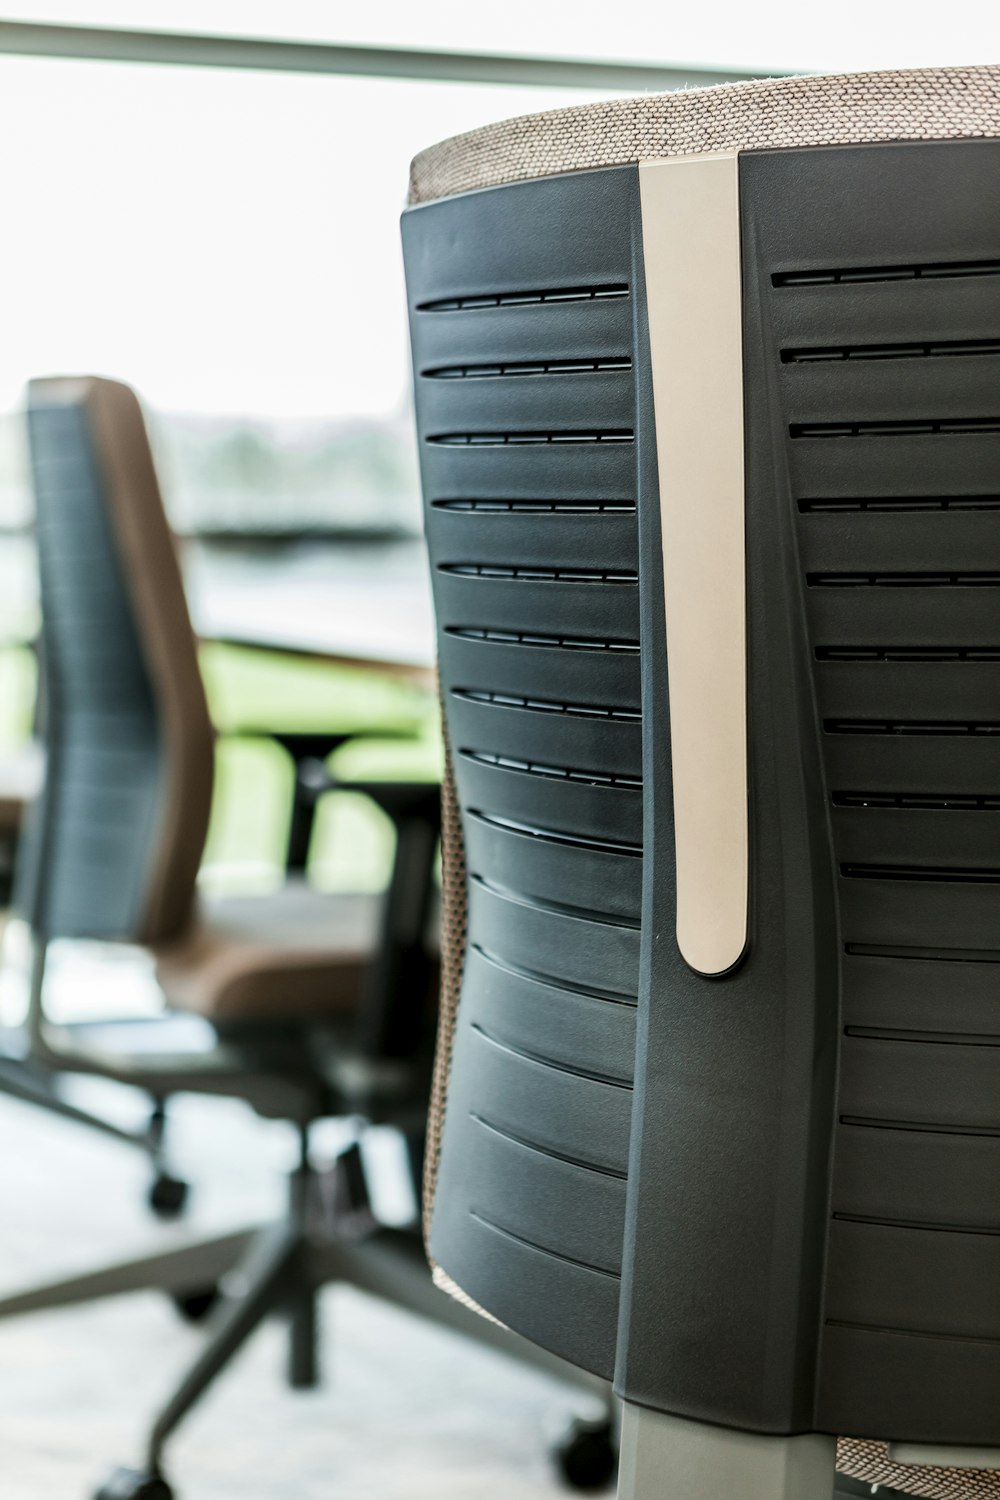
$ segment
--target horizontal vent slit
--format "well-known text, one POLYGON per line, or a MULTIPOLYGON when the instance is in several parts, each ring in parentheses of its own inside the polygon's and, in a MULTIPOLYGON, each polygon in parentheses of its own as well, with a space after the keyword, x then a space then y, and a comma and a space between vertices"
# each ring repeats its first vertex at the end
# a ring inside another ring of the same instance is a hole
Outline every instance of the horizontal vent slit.
POLYGON ((955 884, 1000 884, 1000 869, 921 866, 850 863, 842 863, 839 871, 844 878, 908 882, 955 884))
POLYGON ((896 1042, 919 1045, 952 1045, 986 1047, 1000 1047, 1000 1036, 977 1033, 968 1034, 936 1031, 876 1028, 859 1026, 849 1026, 844 1029, 844 1035, 855 1039, 896 1042))
POLYGON ((617 372, 632 370, 632 361, 627 357, 598 357, 590 359, 559 359, 532 361, 456 365, 434 367, 421 372, 422 378, 439 380, 482 379, 617 372))
POLYGON ((992 355, 1000 354, 1000 339, 981 339, 932 342, 914 342, 899 344, 840 346, 796 349, 788 348, 781 350, 781 361, 786 364, 823 362, 881 360, 992 355))
POLYGON ((798 510, 804 513, 873 512, 912 512, 956 510, 965 511, 994 511, 1000 509, 1000 495, 962 495, 958 496, 891 496, 869 497, 805 497, 798 500, 798 510))
POLYGON ((463 432, 432 434, 424 440, 429 444, 437 446, 468 448, 488 448, 521 446, 622 444, 634 442, 634 432, 629 429, 604 429, 600 430, 579 430, 496 432, 474 433, 463 432))
POLYGON ((585 719, 637 722, 641 720, 641 713, 637 710, 576 704, 524 697, 513 694, 481 690, 457 688, 451 690, 453 696, 462 700, 493 706, 512 708, 585 719))
POLYGON ((542 828, 491 814, 477 808, 469 808, 468 818, 495 829, 533 838, 538 841, 555 845, 576 848, 598 853, 607 853, 633 858, 642 857, 642 845, 606 840, 596 840, 546 828, 542 828))
POLYGON ((1000 810, 1000 795, 928 793, 924 794, 912 793, 836 791, 832 794, 833 805, 846 808, 910 810, 977 811, 1000 810))
POLYGON ((627 1173, 614 1170, 566 1153, 562 1153, 537 1143, 508 1130, 474 1111, 470 1111, 470 1118, 486 1130, 509 1142, 542 1156, 602 1176, 624 1181, 627 1177, 627 1173))
POLYGON ((934 1221, 907 1220, 879 1216, 834 1212, 831 1216, 834 1221, 865 1226, 907 1230, 916 1230, 929 1233, 942 1232, 994 1236, 998 1234, 1000 1230, 993 1230, 980 1226, 972 1226, 962 1223, 934 1221))
POLYGON ((982 1345, 995 1348, 1000 1344, 1000 1340, 986 1337, 959 1333, 941 1332, 904 1328, 892 1325, 872 1324, 827 1318, 825 1322, 827 1327, 879 1335, 886 1334, 897 1337, 965 1344, 982 1345))
POLYGON ((882 958, 901 961, 948 963, 1000 963, 1000 950, 952 949, 923 948, 918 946, 867 944, 847 942, 844 946, 845 953, 850 956, 882 958))
POLYGON ((468 563, 438 564, 437 571, 447 575, 491 580, 541 582, 634 584, 638 583, 638 574, 632 571, 571 568, 544 568, 525 565, 503 565, 468 563))
POLYGON ((458 498, 433 500, 430 505, 434 509, 467 513, 503 514, 507 513, 530 514, 635 514, 636 506, 633 501, 617 500, 602 501, 570 500, 458 498))
POLYGON ((446 626, 443 634, 460 639, 498 644, 579 651, 638 654, 640 648, 638 641, 595 638, 558 636, 531 632, 506 631, 468 627, 446 626))
POLYGON ((569 1065, 506 1040, 500 1039, 477 1022, 472 1022, 470 1029, 493 1046, 517 1058, 559 1073, 620 1089, 632 1091, 632 1082, 597 1070, 591 1070, 569 1065))
POLYGON ((477 943, 470 946, 487 962, 503 972, 568 993, 610 1004, 625 1005, 633 1008, 637 1003, 637 996, 624 993, 617 994, 569 981, 542 971, 535 970, 501 958, 477 943))
POLYGON ((559 1263, 576 1267, 615 1282, 620 1281, 620 1276, 603 1268, 546 1247, 519 1234, 515 1233, 474 1210, 470 1210, 470 1216, 489 1230, 520 1245, 559 1263))
POLYGON ((937 418, 894 420, 861 420, 844 422, 794 423, 788 428, 792 439, 860 437, 897 437, 930 435, 983 434, 1000 433, 1000 415, 962 418, 937 418))
POLYGON ((812 271, 794 270, 772 275, 772 283, 776 288, 900 281, 919 279, 955 279, 977 276, 1000 275, 1000 260, 923 264, 896 266, 845 268, 812 271))
POLYGON ((824 732, 835 734, 918 736, 995 736, 1000 734, 1000 722, 917 721, 839 720, 824 720, 824 732))
POLYGON ((612 915, 590 908, 585 908, 528 896, 487 879, 473 870, 470 874, 470 883, 496 897, 535 911, 568 917, 593 923, 600 926, 638 930, 640 925, 639 921, 616 915, 612 915))
POLYGON ((842 647, 817 647, 815 653, 817 661, 838 662, 863 662, 867 661, 931 663, 935 662, 956 663, 977 663, 1000 662, 1000 646, 981 647, 937 646, 899 646, 887 647, 865 646, 846 646, 842 647))
POLYGON ((1000 1127, 991 1128, 887 1119, 883 1120, 867 1117, 845 1116, 840 1117, 839 1124, 853 1128, 950 1136, 964 1136, 978 1138, 997 1138, 1000 1134, 1000 1127))
POLYGON ((836 573, 807 573, 807 582, 810 587, 849 588, 876 587, 922 588, 931 587, 1000 587, 1000 572, 973 571, 953 572, 922 572, 836 573))
POLYGON ((417 312, 443 312, 477 310, 501 307, 518 307, 559 303, 607 300, 627 297, 629 293, 628 283, 609 283, 587 287, 555 288, 482 294, 470 294, 459 297, 433 300, 417 304, 417 312))
POLYGON ((460 751, 461 756, 478 764, 520 772, 544 778, 599 787, 634 790, 643 787, 641 778, 624 776, 616 774, 566 768, 463 747, 460 751))

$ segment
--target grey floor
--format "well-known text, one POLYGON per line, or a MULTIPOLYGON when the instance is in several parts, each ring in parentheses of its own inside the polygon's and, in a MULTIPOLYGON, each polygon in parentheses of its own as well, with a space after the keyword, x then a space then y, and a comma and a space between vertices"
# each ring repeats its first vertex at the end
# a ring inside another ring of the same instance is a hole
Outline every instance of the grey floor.
MULTIPOLYGON (((548 1459, 548 1443, 582 1398, 501 1357, 350 1291, 333 1289, 324 1298, 326 1384, 316 1393, 292 1394, 281 1383, 284 1342, 279 1324, 265 1327, 178 1435, 170 1453, 170 1473, 180 1500, 455 1500, 553 1500, 561 1494, 548 1459)), ((184 1100, 176 1115, 175 1144, 179 1163, 198 1183, 190 1225, 166 1229, 152 1224, 141 1203, 147 1172, 139 1154, 0 1097, 0 1291, 132 1254, 191 1232, 255 1219, 273 1209, 292 1144, 283 1126, 263 1125, 235 1104, 184 1100)), ((159 1295, 140 1295, 0 1323, 0 1495, 5 1500, 87 1500, 110 1464, 137 1459, 144 1423, 200 1341, 159 1295)))

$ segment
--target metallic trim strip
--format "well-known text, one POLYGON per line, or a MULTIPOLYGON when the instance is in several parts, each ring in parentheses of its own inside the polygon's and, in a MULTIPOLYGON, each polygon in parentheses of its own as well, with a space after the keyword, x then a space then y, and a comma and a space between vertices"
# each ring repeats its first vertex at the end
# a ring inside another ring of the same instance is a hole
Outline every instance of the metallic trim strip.
POLYGON ((697 972, 714 976, 736 965, 746 947, 748 924, 748 828, 744 427, 742 360, 742 305, 737 155, 726 153, 640 163, 639 173, 661 512, 677 875, 677 942, 683 958, 697 972))
POLYGON ((0 54, 58 57, 70 59, 342 75, 637 92, 643 90, 666 91, 781 76, 745 68, 725 69, 662 63, 641 63, 353 45, 230 34, 210 34, 0 20, 0 54))

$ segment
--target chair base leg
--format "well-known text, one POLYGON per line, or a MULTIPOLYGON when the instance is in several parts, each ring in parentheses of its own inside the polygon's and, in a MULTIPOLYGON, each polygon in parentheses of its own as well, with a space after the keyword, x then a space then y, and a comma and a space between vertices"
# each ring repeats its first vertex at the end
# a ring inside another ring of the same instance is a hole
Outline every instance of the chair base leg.
POLYGON ((296 1390, 313 1389, 320 1383, 319 1356, 319 1322, 318 1289, 314 1284, 306 1283, 293 1293, 288 1305, 289 1319, 289 1352, 288 1379, 290 1387, 296 1390))
POLYGON ((303 1238, 297 1226, 284 1224, 257 1237, 244 1263, 233 1274, 238 1286, 236 1294, 227 1296, 209 1322, 205 1347, 157 1418, 150 1434, 147 1457, 148 1471, 158 1475, 164 1445, 171 1434, 220 1373, 268 1315, 283 1308, 301 1289, 296 1284, 303 1260, 303 1238))
POLYGON ((0 1298, 0 1319, 87 1302, 109 1296, 149 1289, 183 1292, 211 1285, 233 1267, 252 1238, 252 1230, 242 1229, 212 1239, 184 1245, 92 1272, 64 1279, 0 1298))
POLYGON ((384 1230, 359 1242, 326 1242, 311 1249, 312 1280, 318 1285, 331 1281, 346 1283, 440 1326, 444 1326, 549 1375, 568 1386, 585 1391, 612 1409, 609 1383, 571 1365, 514 1332, 481 1316, 438 1289, 431 1279, 422 1245, 414 1235, 403 1232, 384 1230))
MULTIPOLYGON (((202 1351, 160 1413, 150 1431, 144 1469, 119 1472, 99 1494, 118 1500, 119 1488, 127 1500, 145 1500, 144 1483, 161 1486, 149 1495, 170 1495, 161 1467, 165 1444, 187 1414, 265 1319, 275 1313, 289 1319, 289 1381, 294 1389, 312 1388, 318 1381, 318 1292, 330 1281, 350 1285, 424 1318, 475 1339, 592 1396, 601 1419, 613 1433, 617 1410, 608 1385, 578 1370, 455 1302, 433 1285, 419 1241, 413 1235, 385 1230, 359 1240, 311 1233, 312 1174, 305 1159, 290 1183, 289 1211, 282 1223, 268 1231, 229 1237, 217 1252, 228 1257, 218 1271, 233 1270, 223 1299, 210 1316, 202 1351), (241 1248, 246 1252, 239 1264, 233 1264, 241 1248)), ((122 1268, 81 1279, 88 1287, 62 1288, 57 1302, 80 1300, 80 1294, 100 1295, 138 1285, 164 1285, 164 1262, 170 1262, 170 1286, 204 1284, 215 1279, 193 1255, 204 1247, 192 1247, 182 1275, 173 1264, 180 1251, 140 1263, 123 1278, 122 1268)), ((16 1310, 57 1304, 51 1288, 46 1301, 38 1301, 45 1293, 34 1294, 16 1310)))
POLYGON ((0 1093, 24 1103, 31 1104, 61 1118, 83 1125, 103 1135, 140 1149, 156 1160, 162 1147, 162 1130, 158 1133, 153 1129, 131 1131, 89 1111, 72 1104, 61 1095, 58 1078, 43 1067, 27 1063, 23 1059, 5 1056, 0 1051, 0 1093))
POLYGON ((818 1435, 775 1437, 753 1434, 687 1420, 626 1404, 623 1409, 618 1500, 666 1500, 674 1495, 689 1500, 727 1500, 734 1495, 743 1500, 831 1500, 834 1485, 836 1440, 818 1435))

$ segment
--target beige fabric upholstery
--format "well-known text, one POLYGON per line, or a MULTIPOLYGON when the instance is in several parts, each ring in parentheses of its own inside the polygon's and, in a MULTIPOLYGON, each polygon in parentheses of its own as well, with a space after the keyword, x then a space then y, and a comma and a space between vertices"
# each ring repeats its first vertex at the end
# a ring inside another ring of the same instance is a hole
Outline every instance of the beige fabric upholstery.
POLYGON ((838 1469, 874 1486, 890 1487, 931 1500, 995 1500, 1000 1494, 1000 1471, 902 1465, 889 1460, 887 1445, 881 1442, 841 1439, 838 1444, 837 1459, 838 1469))
POLYGON ((444 1124, 444 1117, 467 942, 468 908, 465 850, 446 725, 442 719, 445 759, 442 792, 441 844, 442 878, 440 936, 441 975, 437 1043, 425 1148, 423 1195, 425 1229, 429 1238, 444 1124))
POLYGON ((1000 136, 1000 64, 757 81, 643 96, 519 117, 451 138, 420 153, 411 164, 410 203, 419 203, 461 192, 559 173, 687 154, 918 139, 1000 136))
POLYGON ((156 949, 157 976, 171 1007, 196 1012, 215 1022, 253 1021, 290 1022, 334 1016, 352 1008, 359 998, 365 970, 377 943, 380 896, 320 894, 301 881, 291 881, 267 896, 201 900, 189 931, 180 939, 156 949))
MULTIPOLYGON (((1000 137, 1000 65, 992 65, 766 80, 645 96, 519 117, 451 138, 420 153, 411 165, 409 202, 417 204, 464 192, 563 173, 692 154, 894 141, 1000 137)), ((425 1188, 425 1217, 432 1211, 464 954, 466 903, 464 850, 453 785, 448 777, 444 785, 442 994, 437 1067, 429 1131, 425 1188)), ((887 1485, 933 1500, 1000 1500, 1000 1473, 891 1464, 884 1443, 842 1438, 838 1448, 838 1469, 873 1484, 887 1485)), ((464 1297, 439 1270, 438 1283, 464 1297)))

